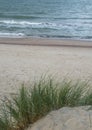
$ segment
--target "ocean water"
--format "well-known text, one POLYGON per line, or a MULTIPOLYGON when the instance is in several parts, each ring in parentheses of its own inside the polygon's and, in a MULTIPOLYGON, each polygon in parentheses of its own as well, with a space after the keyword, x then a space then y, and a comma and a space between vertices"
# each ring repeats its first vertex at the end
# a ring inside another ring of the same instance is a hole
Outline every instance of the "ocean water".
POLYGON ((87 39, 92 40, 92 0, 0 0, 0 36, 3 37, 27 37, 25 36, 31 37, 58 38, 62 38, 67 39, 65 38, 72 39, 87 39))

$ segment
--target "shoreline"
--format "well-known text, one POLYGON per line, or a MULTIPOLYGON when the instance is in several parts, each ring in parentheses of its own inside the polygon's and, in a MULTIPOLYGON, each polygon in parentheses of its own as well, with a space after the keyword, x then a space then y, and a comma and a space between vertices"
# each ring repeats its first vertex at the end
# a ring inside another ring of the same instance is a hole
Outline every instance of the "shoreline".
POLYGON ((53 39, 49 38, 51 39, 45 38, 30 38, 26 37, 20 38, 12 38, 14 37, 11 38, 7 37, 9 38, 5 37, 3 38, 2 36, 0 39, 0 44, 13 45, 23 45, 27 46, 25 45, 30 46, 48 46, 63 47, 77 47, 88 48, 92 48, 92 41, 80 40, 66 39, 53 39))

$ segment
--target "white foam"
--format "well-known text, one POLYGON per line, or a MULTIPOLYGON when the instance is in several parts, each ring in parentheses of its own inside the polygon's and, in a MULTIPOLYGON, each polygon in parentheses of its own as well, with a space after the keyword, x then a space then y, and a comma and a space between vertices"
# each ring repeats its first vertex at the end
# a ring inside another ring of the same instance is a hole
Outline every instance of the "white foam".
POLYGON ((26 28, 26 27, 33 28, 43 28, 56 29, 61 30, 59 29, 70 27, 68 28, 72 28, 72 27, 74 23, 66 24, 68 23, 64 24, 66 23, 57 23, 51 22, 53 23, 49 22, 37 22, 25 21, 11 20, 0 20, 0 25, 2 26, 3 25, 9 27, 13 27, 26 28))
POLYGON ((1 20, 0 23, 9 24, 16 24, 20 25, 18 24, 23 25, 30 25, 32 24, 37 25, 41 23, 32 23, 28 21, 21 21, 9 20, 1 20))
POLYGON ((10 37, 8 36, 19 37, 24 36, 24 34, 22 33, 8 33, 0 32, 0 37, 10 37))
POLYGON ((48 27, 46 28, 50 27, 49 28, 57 27, 57 24, 56 23, 42 22, 34 22, 26 21, 22 21, 8 20, 0 20, 0 25, 9 26, 11 27, 12 26, 16 27, 14 26, 19 27, 27 27, 28 26, 33 28, 37 27, 35 28, 43 28, 48 27))

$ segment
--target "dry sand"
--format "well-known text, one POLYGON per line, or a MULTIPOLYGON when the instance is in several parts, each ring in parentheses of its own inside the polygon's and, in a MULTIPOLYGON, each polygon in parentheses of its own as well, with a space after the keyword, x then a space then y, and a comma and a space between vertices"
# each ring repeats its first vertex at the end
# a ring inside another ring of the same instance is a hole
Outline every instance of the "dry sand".
POLYGON ((91 80, 92 78, 92 42, 82 41, 65 40, 37 39, 27 38, 21 39, 23 38, 18 39, 14 38, 10 39, 11 38, 0 38, 0 95, 1 97, 10 93, 15 93, 17 89, 20 85, 22 83, 27 83, 29 84, 31 80, 34 80, 34 78, 38 78, 43 74, 51 74, 55 75, 61 79, 64 77, 67 77, 74 80, 77 79, 87 80, 91 80))

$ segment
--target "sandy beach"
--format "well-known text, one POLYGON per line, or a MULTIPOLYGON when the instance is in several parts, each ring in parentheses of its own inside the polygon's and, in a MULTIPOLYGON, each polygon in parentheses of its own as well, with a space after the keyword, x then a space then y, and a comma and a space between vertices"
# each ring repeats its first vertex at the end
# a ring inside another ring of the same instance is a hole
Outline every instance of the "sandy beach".
POLYGON ((92 78, 92 42, 83 41, 65 40, 48 39, 34 38, 0 38, 0 95, 2 98, 5 94, 5 96, 10 93, 11 94, 15 93, 17 89, 21 86, 22 83, 28 84, 36 78, 38 79, 42 74, 50 74, 54 75, 60 79, 62 79, 66 77, 73 80, 77 79, 86 80, 91 80, 92 78))

